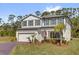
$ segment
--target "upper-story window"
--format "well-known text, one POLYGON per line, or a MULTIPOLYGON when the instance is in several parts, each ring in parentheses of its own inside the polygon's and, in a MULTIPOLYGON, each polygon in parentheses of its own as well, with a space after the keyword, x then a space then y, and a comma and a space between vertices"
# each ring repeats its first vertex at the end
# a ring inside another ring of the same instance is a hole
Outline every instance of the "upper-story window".
POLYGON ((55 25, 56 23, 56 19, 54 18, 50 20, 50 25, 55 25))
POLYGON ((28 26, 33 26, 33 20, 28 20, 28 26))
POLYGON ((27 26, 27 21, 23 21, 22 24, 23 26, 27 26))
POLYGON ((48 19, 44 19, 44 25, 49 25, 49 20, 48 19))
POLYGON ((58 23, 64 23, 64 18, 59 18, 58 21, 58 23))
POLYGON ((40 20, 35 20, 35 26, 39 26, 40 24, 40 20))

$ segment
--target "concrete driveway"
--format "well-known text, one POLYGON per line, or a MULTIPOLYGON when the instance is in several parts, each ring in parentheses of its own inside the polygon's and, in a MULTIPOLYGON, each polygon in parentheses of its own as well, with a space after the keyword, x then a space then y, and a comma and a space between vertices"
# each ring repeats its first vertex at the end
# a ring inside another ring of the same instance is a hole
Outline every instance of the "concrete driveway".
POLYGON ((16 42, 9 42, 7 43, 0 43, 0 55, 9 55, 12 50, 16 45, 16 42))

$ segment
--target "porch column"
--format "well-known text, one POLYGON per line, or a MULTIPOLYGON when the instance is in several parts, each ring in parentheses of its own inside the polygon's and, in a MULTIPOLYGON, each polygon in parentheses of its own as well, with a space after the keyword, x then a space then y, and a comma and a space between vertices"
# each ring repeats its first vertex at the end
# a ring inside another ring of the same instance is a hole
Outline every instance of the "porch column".
POLYGON ((46 36, 48 40, 48 31, 46 31, 47 35, 46 36))

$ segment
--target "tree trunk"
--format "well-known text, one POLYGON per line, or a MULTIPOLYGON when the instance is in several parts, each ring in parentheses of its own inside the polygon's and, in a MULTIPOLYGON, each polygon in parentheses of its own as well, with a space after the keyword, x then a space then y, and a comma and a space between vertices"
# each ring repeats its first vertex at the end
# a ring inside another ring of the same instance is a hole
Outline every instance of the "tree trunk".
POLYGON ((62 45, 62 39, 60 39, 60 45, 62 45))
POLYGON ((62 33, 60 32, 59 31, 60 35, 60 45, 62 45, 62 33))

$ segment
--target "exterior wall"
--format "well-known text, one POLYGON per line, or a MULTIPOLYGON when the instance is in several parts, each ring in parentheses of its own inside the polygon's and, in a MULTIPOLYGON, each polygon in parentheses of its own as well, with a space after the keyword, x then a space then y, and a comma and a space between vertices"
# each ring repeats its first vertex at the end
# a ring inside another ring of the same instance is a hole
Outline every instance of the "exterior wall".
POLYGON ((40 20, 40 22, 41 22, 40 18, 35 17, 31 16, 29 16, 29 17, 23 20, 23 21, 27 21, 27 26, 22 26, 22 22, 21 25, 21 27, 24 28, 28 28, 31 27, 29 28, 36 27, 41 27, 39 26, 35 26, 35 21, 36 20, 40 20), (34 24, 33 26, 28 26, 28 20, 33 20, 33 24, 34 24))
MULTIPOLYGON (((27 26, 23 26, 22 23, 24 22, 21 22, 21 28, 28 28, 41 27, 52 27, 57 25, 58 23, 59 18, 55 18, 57 19, 53 18, 55 19, 52 18, 48 19, 50 18, 46 19, 43 19, 32 16, 30 16, 28 17, 22 21, 27 21, 27 26), (56 20, 56 24, 50 24, 50 21, 49 21, 49 25, 44 25, 45 20, 51 20, 56 20), (39 26, 35 26, 35 20, 40 20, 40 25, 39 26), (28 26, 28 22, 29 20, 33 20, 33 26, 28 26)), ((61 20, 62 18, 63 17, 60 18, 61 20)))
POLYGON ((18 30, 20 31, 16 31, 16 36, 18 42, 19 40, 19 34, 22 33, 36 33, 38 31, 34 30, 18 30))
POLYGON ((30 16, 28 17, 22 21, 29 20, 36 20, 34 19, 38 20, 39 18, 32 16, 30 16))
POLYGON ((18 42, 18 31, 16 31, 16 38, 18 42))
MULTIPOLYGON (((19 34, 21 33, 36 33, 41 32, 42 37, 44 38, 42 34, 45 30, 47 34, 46 36, 49 40, 48 33, 48 31, 54 31, 54 29, 52 28, 40 28, 42 29, 30 30, 20 30, 16 31, 16 37, 18 42, 19 40, 19 34)), ((27 35, 29 34, 25 34, 27 35)))
MULTIPOLYGON (((38 30, 21 30, 16 32, 16 37, 17 37, 17 40, 20 40, 18 38, 19 33, 37 33, 40 30, 42 32, 46 31, 47 35, 46 35, 47 39, 50 39, 50 37, 49 35, 48 32, 54 31, 54 28, 42 28, 38 30)), ((71 37, 71 28, 70 25, 68 23, 66 23, 66 29, 63 30, 63 36, 65 38, 66 41, 69 41, 71 37)), ((41 33, 42 34, 42 33, 41 33)), ((42 36, 43 36, 43 35, 42 36)), ((43 38, 44 38, 44 37, 43 38)))
MULTIPOLYGON (((34 22, 33 21, 34 26, 22 26, 22 28, 26 28, 26 30, 20 30, 16 31, 16 36, 17 40, 19 40, 18 36, 19 38, 19 33, 34 33, 39 32, 46 31, 47 35, 46 36, 49 40, 50 36, 49 38, 49 32, 52 31, 54 31, 54 26, 57 26, 55 25, 50 26, 48 25, 49 26, 44 26, 44 24, 40 18, 36 18, 36 17, 31 16, 27 18, 22 21, 31 20, 33 20, 34 22), (40 26, 35 26, 35 19, 36 20, 40 20, 41 24, 40 26), (29 29, 28 30, 28 28, 29 28, 29 29), (34 29, 35 28, 37 29, 34 29)), ((64 21, 64 25, 65 23, 66 27, 63 31, 63 36, 65 39, 65 40, 69 41, 71 38, 71 27, 69 23, 68 22, 69 20, 65 18, 63 19, 64 21)), ((56 20, 56 24, 58 24, 58 20, 56 20)), ((28 22, 27 23, 28 25, 28 22)))
POLYGON ((65 18, 64 20, 66 27, 63 31, 63 36, 67 42, 68 41, 71 39, 71 27, 69 23, 68 24, 68 19, 66 20, 65 18))
POLYGON ((54 28, 52 27, 50 28, 41 28, 41 31, 46 31, 47 35, 46 36, 48 40, 50 38, 48 34, 49 31, 54 31, 54 28))

